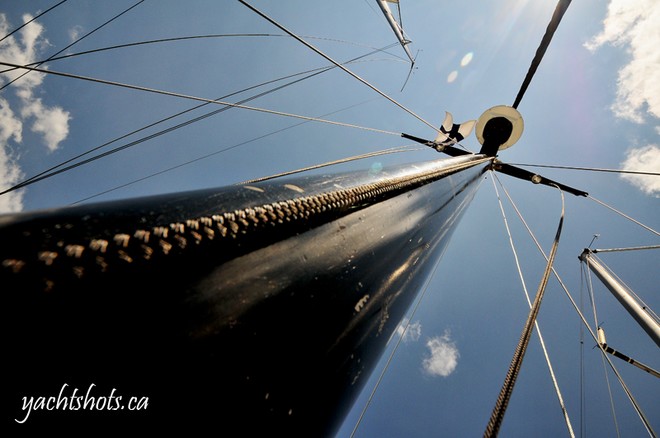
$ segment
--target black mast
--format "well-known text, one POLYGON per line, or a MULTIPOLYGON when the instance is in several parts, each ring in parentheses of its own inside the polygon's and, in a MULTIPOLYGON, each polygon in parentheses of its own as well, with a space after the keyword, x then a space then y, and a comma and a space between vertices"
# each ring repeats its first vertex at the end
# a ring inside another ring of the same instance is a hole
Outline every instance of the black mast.
POLYGON ((10 376, 11 422, 26 419, 22 397, 46 393, 82 396, 91 387, 92 396, 122 395, 125 404, 131 396, 149 397, 146 410, 32 410, 25 423, 72 424, 213 426, 224 433, 311 436, 331 435, 340 425, 400 321, 443 252, 454 229, 473 196, 481 176, 493 160, 483 155, 468 155, 430 162, 387 168, 375 176, 368 171, 281 180, 48 211, 0 216, 0 281, 3 290, 10 376))

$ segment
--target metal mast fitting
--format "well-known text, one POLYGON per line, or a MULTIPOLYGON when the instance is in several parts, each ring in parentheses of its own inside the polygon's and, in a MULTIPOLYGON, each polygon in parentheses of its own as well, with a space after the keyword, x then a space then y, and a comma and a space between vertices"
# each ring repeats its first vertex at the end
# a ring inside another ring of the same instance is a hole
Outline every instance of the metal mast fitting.
POLYGON ((656 320, 652 318, 649 314, 637 301, 630 293, 627 288, 618 281, 610 272, 608 268, 595 257, 590 249, 586 248, 578 258, 585 263, 589 267, 637 322, 647 333, 660 348, 660 326, 656 320))

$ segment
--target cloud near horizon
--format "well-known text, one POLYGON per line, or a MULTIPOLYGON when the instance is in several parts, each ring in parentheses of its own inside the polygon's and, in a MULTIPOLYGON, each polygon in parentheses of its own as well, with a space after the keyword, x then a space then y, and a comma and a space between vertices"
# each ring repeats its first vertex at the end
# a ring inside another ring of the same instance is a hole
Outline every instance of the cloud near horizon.
POLYGON ((424 359, 422 364, 424 371, 433 376, 437 376, 446 377, 453 373, 457 366, 460 355, 458 349, 455 344, 451 339, 449 330, 445 330, 444 335, 431 338, 427 341, 426 345, 429 350, 429 354, 424 359))
MULTIPOLYGON (((58 106, 48 106, 35 93, 43 83, 45 74, 31 72, 17 81, 4 91, 5 93, 14 92, 15 99, 0 97, 0 189, 5 189, 18 183, 23 177, 15 147, 23 141, 24 125, 29 127, 31 131, 41 136, 49 153, 57 150, 61 142, 68 136, 69 130, 70 113, 58 106)), ((16 34, 0 42, 0 58, 8 60, 13 63, 24 65, 38 60, 38 55, 50 45, 43 35, 45 27, 33 21, 16 34)), ((17 212, 23 209, 23 191, 19 190, 0 196, 0 212, 17 212)), ((0 86, 20 76, 24 71, 16 70, 0 74, 0 86)), ((7 35, 13 28, 8 21, 5 14, 0 14, 0 35, 7 35)), ((23 16, 23 22, 29 21, 32 17, 27 14, 23 16)))

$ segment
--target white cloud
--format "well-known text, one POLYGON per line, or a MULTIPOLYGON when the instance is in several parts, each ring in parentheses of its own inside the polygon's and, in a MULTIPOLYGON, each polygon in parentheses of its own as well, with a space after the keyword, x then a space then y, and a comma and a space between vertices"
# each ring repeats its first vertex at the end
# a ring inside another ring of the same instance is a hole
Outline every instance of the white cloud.
MULTIPOLYGON (((5 89, 0 100, 0 189, 6 189, 18 183, 23 177, 15 152, 15 146, 23 142, 23 126, 28 124, 31 130, 41 136, 46 147, 51 152, 57 149, 62 141, 68 136, 71 114, 59 106, 50 106, 44 103, 43 98, 34 96, 45 79, 45 74, 30 72, 5 89)), ((48 40, 43 36, 45 28, 37 22, 32 22, 23 28, 16 34, 0 42, 0 59, 17 64, 27 64, 37 61, 40 55, 49 45, 48 40)), ((23 191, 15 191, 0 196, 0 212, 15 212, 23 209, 23 191)), ((15 69, 0 74, 0 85, 6 84, 22 75, 25 70, 15 69)), ((0 35, 6 35, 13 28, 4 14, 0 14, 0 35)), ((23 19, 26 23, 33 17, 24 14, 23 19)))
POLYGON ((630 55, 630 62, 618 71, 617 98, 612 108, 617 116, 642 124, 648 115, 660 119, 660 49, 660 25, 660 3, 656 0, 611 0, 602 32, 585 45, 592 51, 606 44, 626 48, 630 55))
MULTIPOLYGON (((5 99, 0 98, 0 147, 0 179, 0 190, 3 190, 17 183, 22 176, 20 168, 14 159, 10 156, 11 150, 6 146, 11 139, 19 143, 22 139, 22 122, 15 116, 8 103, 5 99)), ((0 212, 16 212, 22 210, 23 206, 23 191, 19 191, 11 192, 0 196, 0 212)))
POLYGON ((51 152, 57 149, 60 142, 64 140, 68 135, 70 115, 67 111, 65 111, 60 107, 47 107, 43 105, 42 100, 33 98, 25 101, 25 105, 21 111, 21 115, 26 118, 33 117, 33 122, 31 128, 32 131, 42 134, 47 147, 51 152))
POLYGON ((422 364, 425 371, 431 375, 446 377, 450 375, 456 368, 458 363, 458 359, 460 355, 455 343, 451 340, 449 331, 447 329, 443 335, 429 339, 426 344, 429 349, 430 353, 427 357, 425 357, 422 364))
POLYGON ((22 122, 17 118, 15 116, 7 101, 0 96, 0 142, 4 144, 11 139, 17 142, 22 142, 22 122))
MULTIPOLYGON (((32 22, 21 29, 17 34, 20 37, 18 41, 15 36, 5 39, 0 45, 0 53, 3 59, 9 62, 22 65, 37 61, 37 53, 49 45, 48 41, 41 36, 45 28, 37 22, 32 22)), ((15 83, 15 87, 20 90, 30 90, 40 85, 44 79, 44 74, 32 72, 23 77, 15 83)), ((5 34, 9 33, 12 27, 4 14, 0 14, 0 33, 5 34)), ((26 70, 17 69, 1 74, 9 81, 10 81, 22 75, 26 70)), ((33 18, 29 15, 24 15, 23 19, 25 23, 33 18)))
POLYGON ((83 29, 82 26, 77 25, 69 29, 69 38, 71 42, 78 40, 78 39, 82 33, 83 29))
MULTIPOLYGON (((621 165, 623 169, 641 171, 660 172, 660 148, 656 145, 648 145, 643 147, 630 149, 626 152, 626 158, 621 165)), ((660 177, 648 175, 623 174, 622 178, 650 195, 660 198, 660 177)))
POLYGON ((403 336, 403 342, 416 341, 420 338, 421 334, 421 324, 419 321, 412 323, 406 318, 405 318, 397 328, 396 331, 399 336, 403 336))

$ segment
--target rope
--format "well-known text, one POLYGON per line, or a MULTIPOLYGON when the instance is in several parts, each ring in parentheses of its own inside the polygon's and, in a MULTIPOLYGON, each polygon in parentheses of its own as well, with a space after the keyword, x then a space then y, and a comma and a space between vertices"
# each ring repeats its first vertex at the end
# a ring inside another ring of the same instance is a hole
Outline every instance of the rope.
POLYGON ((52 6, 34 17, 9 33, 0 39, 0 42, 4 41, 7 38, 11 36, 22 29, 24 27, 36 20, 45 14, 49 12, 55 8, 66 2, 68 0, 61 0, 60 2, 52 6))
POLYGON ((243 0, 237 0, 242 4, 260 16, 310 49, 335 65, 355 79, 367 86, 389 101, 431 128, 436 132, 440 132, 439 129, 391 97, 351 71, 337 62, 327 55, 289 30, 243 0))
POLYGON ((559 0, 550 22, 547 27, 545 33, 533 59, 516 98, 513 104, 513 108, 517 108, 536 71, 562 18, 569 5, 571 0, 559 0))
POLYGON ((555 258, 564 219, 564 199, 563 192, 560 190, 562 202, 561 214, 558 226, 547 264, 537 291, 535 299, 524 327, 498 398, 484 433, 484 437, 492 437, 497 436, 502 422, 518 375, 523 361, 540 307, 555 258))
POLYGON ((578 170, 582 171, 605 172, 627 174, 649 175, 654 176, 660 176, 660 172, 640 171, 635 170, 617 169, 596 168, 554 165, 529 164, 523 163, 509 163, 510 165, 525 166, 530 167, 553 168, 557 169, 578 170))
MULTIPOLYGON (((47 61, 52 57, 54 57, 62 53, 68 49, 102 28, 131 10, 136 7, 140 4, 146 0, 141 0, 136 3, 115 16, 105 22, 91 31, 77 39, 59 51, 54 54, 45 61, 41 62, 40 65, 47 61)), ((0 91, 4 90, 4 89, 29 73, 31 69, 27 69, 29 70, 20 75, 1 87, 0 86, 0 91)), ((39 71, 35 69, 34 71, 39 71)))
POLYGON ((592 200, 609 209, 638 225, 646 229, 656 235, 660 236, 660 233, 649 227, 636 220, 631 217, 599 200, 590 195, 586 196, 592 200))
MULTIPOLYGON (((555 375, 554 371, 541 331, 539 324, 536 320, 534 323, 545 358, 562 413, 570 436, 574 438, 575 436, 568 413, 555 375)), ((510 246, 512 250, 518 273, 527 302, 531 310, 532 304, 521 269, 517 252, 513 240, 511 232, 498 189, 495 183, 495 178, 491 178, 496 194, 500 209, 509 240, 510 246)))
MULTIPOLYGON (((621 386, 643 424, 650 436, 657 437, 652 428, 650 423, 643 412, 624 381, 622 377, 608 356, 606 358, 608 363, 618 380, 621 386)), ((597 336, 589 325, 580 309, 573 298, 564 282, 553 267, 552 272, 559 283, 584 326, 587 330, 598 347, 602 350, 602 348, 598 342, 597 336)), ((508 192, 503 188, 508 200, 510 201, 518 216, 535 243, 539 251, 546 260, 549 260, 543 249, 519 211, 508 192)))

